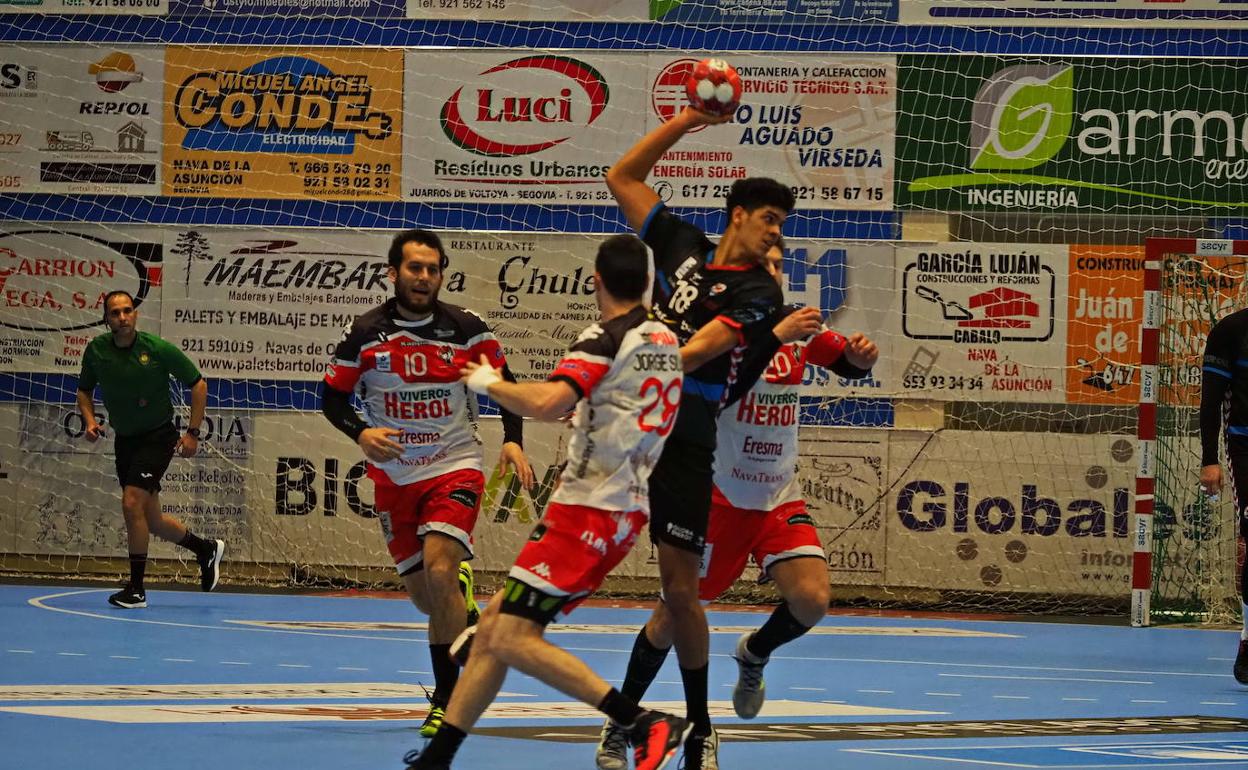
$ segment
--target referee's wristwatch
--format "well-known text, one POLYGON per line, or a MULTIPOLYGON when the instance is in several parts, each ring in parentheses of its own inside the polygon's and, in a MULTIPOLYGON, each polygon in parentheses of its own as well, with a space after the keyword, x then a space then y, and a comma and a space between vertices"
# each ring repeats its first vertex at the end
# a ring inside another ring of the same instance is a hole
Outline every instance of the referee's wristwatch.
POLYGON ((201 433, 200 428, 191 427, 186 429, 186 433, 197 440, 200 439, 201 433))

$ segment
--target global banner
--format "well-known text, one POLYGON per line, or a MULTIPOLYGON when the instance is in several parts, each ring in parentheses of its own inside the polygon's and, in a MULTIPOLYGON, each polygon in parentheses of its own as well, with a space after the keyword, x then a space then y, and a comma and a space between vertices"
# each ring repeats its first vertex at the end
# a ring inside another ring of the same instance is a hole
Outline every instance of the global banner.
POLYGON ((902 24, 930 24, 980 26, 1139 26, 1188 28, 1248 26, 1248 3, 1243 0, 1064 0, 1057 4, 1049 0, 907 0, 901 4, 900 20, 902 24))
MULTIPOLYGON (((703 128, 686 136, 659 160, 649 179, 663 201, 676 206, 721 207, 733 181, 748 176, 772 176, 793 187, 799 209, 887 210, 892 208, 893 152, 896 117, 897 69, 894 57, 829 58, 825 55, 786 56, 743 54, 730 58, 743 82, 743 99, 731 123, 703 128)), ((646 130, 670 119, 687 103, 685 84, 699 56, 651 55, 646 130)), ((626 140, 629 146, 641 136, 635 135, 626 140)))
POLYGON ((1248 63, 1238 60, 1145 58, 1124 67, 1116 58, 1053 60, 976 56, 914 56, 901 58, 896 198, 898 208, 946 211, 1048 211, 1135 214, 1212 214, 1237 216, 1248 209, 1248 160, 1243 127, 1248 119, 1248 93, 1224 87, 1248 79, 1248 63))
POLYGON ((164 73, 163 49, 152 46, 121 50, 66 46, 0 49, 0 181, 0 192, 111 194, 157 194, 160 190, 161 104, 164 73))
POLYGON ((378 49, 255 49, 170 47, 166 50, 164 165, 163 188, 166 195, 242 198, 288 198, 350 200, 396 200, 399 196, 402 119, 402 51, 378 49))
POLYGON ((1123 597, 1131 579, 1130 506, 1136 468, 1134 436, 976 431, 945 431, 938 434, 890 434, 888 467, 898 472, 887 493, 887 585, 939 589, 1123 597), (1013 462, 1010 458, 1045 458, 1043 462, 1013 462))
POLYGON ((1067 296, 1067 245, 945 243, 898 247, 895 254, 899 286, 895 301, 899 306, 891 316, 889 356, 895 356, 904 396, 942 400, 1056 402, 1065 401, 1065 371, 1066 307, 1057 300, 1067 296))
POLYGON ((103 298, 111 290, 125 290, 134 296, 142 330, 160 333, 161 285, 163 278, 163 237, 158 229, 145 227, 128 228, 122 233, 113 228, 83 226, 65 230, 35 226, 0 229, 0 371, 79 373, 84 349, 93 337, 103 332, 103 298))

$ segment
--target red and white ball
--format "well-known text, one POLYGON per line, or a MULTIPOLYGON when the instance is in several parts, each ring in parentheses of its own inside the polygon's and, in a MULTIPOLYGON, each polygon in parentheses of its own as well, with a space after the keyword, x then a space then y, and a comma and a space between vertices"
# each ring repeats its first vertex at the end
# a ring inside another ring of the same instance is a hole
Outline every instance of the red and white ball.
POLYGON ((733 113, 739 105, 742 93, 742 85, 740 77, 736 70, 724 60, 716 58, 709 58, 696 63, 686 84, 686 93, 690 104, 694 109, 714 115, 728 115, 733 113))

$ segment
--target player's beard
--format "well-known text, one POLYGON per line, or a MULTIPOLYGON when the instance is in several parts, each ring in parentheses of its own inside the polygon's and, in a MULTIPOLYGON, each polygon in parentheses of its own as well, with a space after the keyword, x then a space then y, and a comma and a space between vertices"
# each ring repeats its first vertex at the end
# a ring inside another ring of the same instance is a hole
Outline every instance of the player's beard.
POLYGON ((423 299, 412 295, 410 286, 396 285, 396 300, 403 309, 414 315, 425 315, 431 313, 435 306, 440 286, 430 286, 428 292, 423 299))

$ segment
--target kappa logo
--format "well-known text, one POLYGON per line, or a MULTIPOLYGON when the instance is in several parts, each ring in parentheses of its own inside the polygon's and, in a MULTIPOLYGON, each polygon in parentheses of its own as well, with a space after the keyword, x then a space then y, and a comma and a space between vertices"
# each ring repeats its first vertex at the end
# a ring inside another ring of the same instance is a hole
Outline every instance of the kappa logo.
POLYGON ((549 579, 551 575, 551 571, 549 565, 544 562, 542 562, 530 568, 530 571, 544 578, 549 579))

